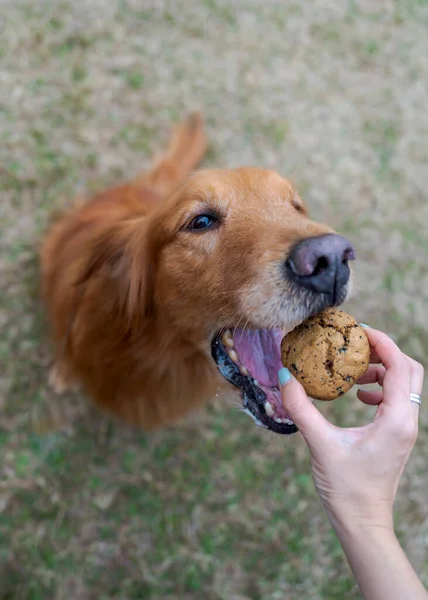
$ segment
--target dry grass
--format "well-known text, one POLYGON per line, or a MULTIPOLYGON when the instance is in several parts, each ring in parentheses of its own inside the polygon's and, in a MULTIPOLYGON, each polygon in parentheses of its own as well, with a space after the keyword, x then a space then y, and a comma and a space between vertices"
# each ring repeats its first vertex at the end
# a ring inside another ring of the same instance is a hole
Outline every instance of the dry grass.
MULTIPOLYGON (((0 599, 181 599, 244 600, 312 598, 347 599, 359 597, 342 554, 321 510, 309 476, 307 451, 298 437, 288 440, 261 432, 230 407, 216 405, 170 431, 147 436, 111 422, 86 407, 79 396, 52 399, 45 383, 50 351, 38 300, 35 250, 51 209, 65 205, 70 197, 125 178, 140 169, 165 140, 171 121, 197 106, 205 111, 212 145, 207 165, 230 166, 249 164, 272 166, 294 179, 313 212, 349 236, 358 248, 357 293, 347 307, 357 318, 390 332, 408 352, 424 362, 428 350, 427 191, 428 126, 425 113, 428 91, 428 5, 426 1, 317 0, 310 2, 187 0, 2 0, 0 7, 0 156, 1 218, 0 383, 2 478, 0 484, 0 599), (34 414, 49 428, 48 417, 62 426, 59 431, 38 435, 34 430, 34 414)), ((420 437, 401 487, 397 504, 397 525, 402 543, 427 585, 428 516, 427 495, 428 414, 422 412, 420 437)), ((345 400, 328 409, 335 422, 348 423, 368 417, 354 402, 345 400)))

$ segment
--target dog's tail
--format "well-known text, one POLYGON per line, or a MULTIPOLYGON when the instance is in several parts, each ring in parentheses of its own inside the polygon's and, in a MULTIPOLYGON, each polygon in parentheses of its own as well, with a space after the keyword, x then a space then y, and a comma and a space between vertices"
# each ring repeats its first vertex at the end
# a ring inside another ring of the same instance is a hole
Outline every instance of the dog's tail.
POLYGON ((191 114, 174 128, 170 140, 169 146, 165 152, 155 160, 150 170, 139 177, 137 182, 152 189, 157 194, 162 197, 170 195, 176 188, 190 173, 202 159, 206 151, 207 141, 204 129, 202 116, 198 111, 191 114))

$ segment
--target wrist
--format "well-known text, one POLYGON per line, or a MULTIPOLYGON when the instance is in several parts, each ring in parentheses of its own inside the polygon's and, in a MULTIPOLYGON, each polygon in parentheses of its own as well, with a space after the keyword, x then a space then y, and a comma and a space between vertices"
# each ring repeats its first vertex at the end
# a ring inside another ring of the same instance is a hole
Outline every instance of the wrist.
POLYGON ((326 506, 327 515, 331 524, 338 535, 364 535, 364 532, 371 532, 388 531, 394 533, 394 526, 392 506, 379 505, 375 506, 366 506, 362 507, 353 505, 352 507, 348 507, 344 506, 339 509, 332 509, 326 506))
POLYGON ((350 539, 357 539, 361 540, 368 539, 372 539, 375 537, 395 537, 394 524, 392 515, 386 514, 384 515, 377 515, 361 516, 349 515, 345 518, 338 519, 329 515, 329 519, 337 535, 341 540, 350 539))

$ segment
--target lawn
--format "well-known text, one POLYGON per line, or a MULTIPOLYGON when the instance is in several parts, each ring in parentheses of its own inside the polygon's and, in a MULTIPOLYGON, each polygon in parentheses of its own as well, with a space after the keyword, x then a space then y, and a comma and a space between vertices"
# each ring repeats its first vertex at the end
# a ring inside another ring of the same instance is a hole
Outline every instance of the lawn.
MULTIPOLYGON (((355 293, 345 308, 360 320, 387 331, 410 354, 424 363, 428 350, 428 167, 428 121, 425 114, 428 94, 428 1, 276 0, 2 0, 0 10, 0 282, 0 600, 239 600, 354 599, 360 597, 340 548, 322 510, 311 482, 307 449, 298 435, 287 439, 258 429, 226 399, 219 400, 175 427, 149 435, 113 421, 96 411, 78 392, 55 398, 46 384, 52 352, 40 303, 37 249, 51 212, 67 205, 73 197, 134 176, 164 146, 171 123, 195 107, 204 110, 211 145, 205 166, 257 165, 275 168, 293 180, 316 218, 326 221, 354 241, 359 259, 355 265, 355 293)), ((421 413, 420 435, 397 497, 396 522, 400 540, 423 581, 428 586, 428 411, 426 401, 421 413)), ((352 394, 322 409, 337 424, 355 424, 371 417, 352 394)))

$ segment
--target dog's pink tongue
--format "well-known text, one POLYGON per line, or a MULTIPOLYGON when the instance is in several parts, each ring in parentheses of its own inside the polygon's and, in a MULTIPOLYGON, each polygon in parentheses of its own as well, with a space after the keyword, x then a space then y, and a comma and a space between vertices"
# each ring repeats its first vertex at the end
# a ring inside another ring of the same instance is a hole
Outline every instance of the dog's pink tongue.
POLYGON ((233 335, 234 344, 241 364, 246 366, 253 378, 260 382, 262 385, 270 387, 277 387, 277 372, 282 366, 281 359, 280 346, 283 335, 280 329, 274 329, 272 330, 260 330, 252 331, 234 330, 233 335))

